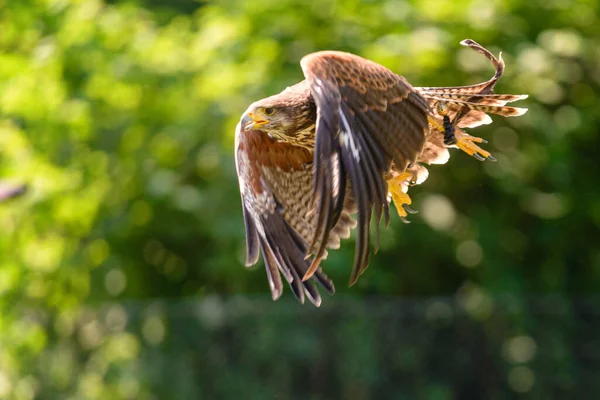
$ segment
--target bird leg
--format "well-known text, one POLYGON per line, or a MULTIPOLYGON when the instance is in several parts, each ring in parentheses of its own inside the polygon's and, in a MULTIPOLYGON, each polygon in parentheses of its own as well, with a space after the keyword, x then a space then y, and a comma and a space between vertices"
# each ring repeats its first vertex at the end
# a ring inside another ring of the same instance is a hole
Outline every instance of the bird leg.
POLYGON ((392 196, 392 200, 400 217, 405 224, 410 222, 405 218, 410 214, 414 214, 418 211, 413 210, 409 205, 412 203, 412 200, 405 190, 408 190, 409 179, 411 180, 414 178, 411 172, 406 171, 401 174, 387 180, 388 185, 388 189, 392 196))
POLYGON ((442 102, 438 102, 436 106, 436 111, 438 115, 442 116, 443 120, 441 124, 436 118, 430 115, 428 118, 429 123, 437 130, 444 135, 444 144, 447 146, 455 146, 480 161, 487 159, 491 161, 497 161, 488 151, 484 150, 474 143, 487 143, 487 141, 481 138, 470 135, 458 128, 455 128, 447 114, 447 105, 442 102))

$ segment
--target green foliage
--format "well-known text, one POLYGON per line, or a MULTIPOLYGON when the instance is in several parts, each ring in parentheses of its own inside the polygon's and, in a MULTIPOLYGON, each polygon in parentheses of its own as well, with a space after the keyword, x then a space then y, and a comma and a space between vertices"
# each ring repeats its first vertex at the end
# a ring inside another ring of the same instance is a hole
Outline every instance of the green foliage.
MULTIPOLYGON (((486 59, 457 43, 469 37, 498 53, 502 49, 508 70, 498 86, 498 92, 530 94, 528 115, 515 119, 496 118, 492 126, 478 128, 474 134, 487 138, 498 163, 481 163, 455 151, 448 165, 431 167, 429 181, 411 191, 418 214, 407 227, 395 218, 365 276, 349 291, 346 287, 354 246, 350 240, 324 264, 340 291, 359 296, 454 296, 465 311, 471 338, 484 340, 494 351, 489 379, 481 378, 482 392, 502 396, 533 390, 540 398, 589 381, 577 351, 572 346, 569 324, 584 323, 566 311, 548 333, 539 329, 541 310, 526 312, 528 294, 588 295, 600 289, 600 166, 597 158, 600 84, 599 6, 596 1, 379 1, 227 0, 207 2, 157 0, 104 3, 100 0, 0 0, 0 177, 29 184, 24 198, 0 205, 0 398, 23 399, 105 398, 294 397, 332 398, 417 397, 442 399, 466 396, 456 372, 430 367, 453 354, 435 352, 433 345, 469 349, 458 334, 422 345, 414 334, 447 333, 434 327, 406 328, 394 312, 353 314, 355 309, 390 307, 396 303, 325 298, 325 310, 310 310, 287 300, 271 304, 262 266, 246 272, 243 266, 244 233, 232 151, 234 126, 251 101, 273 94, 303 78, 297 61, 308 52, 325 49, 348 50, 382 63, 419 86, 461 85, 485 81, 493 72, 486 59), (559 375, 555 387, 531 382, 531 374, 556 374, 541 362, 517 361, 511 364, 501 359, 502 342, 531 349, 531 337, 538 341, 538 355, 548 348, 559 375), (260 299, 233 299, 226 313, 218 296, 259 293, 260 299), (514 313, 498 314, 496 298, 509 294, 514 313), (199 300, 188 307, 176 303, 182 298, 199 300), (381 328, 390 314, 395 319, 389 330, 381 328), (316 369, 335 383, 323 383, 316 369), (378 339, 391 346, 387 356, 378 339)), ((454 310, 444 303, 426 310, 400 303, 399 308, 420 310, 422 320, 454 310)), ((464 364, 476 371, 481 360, 473 355, 464 364)))

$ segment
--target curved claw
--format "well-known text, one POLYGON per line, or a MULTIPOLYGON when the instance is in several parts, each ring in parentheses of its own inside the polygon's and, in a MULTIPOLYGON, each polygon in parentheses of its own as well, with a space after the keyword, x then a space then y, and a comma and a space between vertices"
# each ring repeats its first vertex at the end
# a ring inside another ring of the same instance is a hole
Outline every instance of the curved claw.
POLYGON ((472 136, 466 133, 459 129, 456 129, 456 146, 466 153, 472 156, 480 161, 485 161, 487 158, 491 161, 496 161, 496 159, 487 151, 478 146, 476 143, 487 143, 487 141, 481 138, 472 136))
POLYGON ((407 204, 402 204, 403 209, 409 214, 417 214, 418 212, 418 211, 413 209, 407 204))

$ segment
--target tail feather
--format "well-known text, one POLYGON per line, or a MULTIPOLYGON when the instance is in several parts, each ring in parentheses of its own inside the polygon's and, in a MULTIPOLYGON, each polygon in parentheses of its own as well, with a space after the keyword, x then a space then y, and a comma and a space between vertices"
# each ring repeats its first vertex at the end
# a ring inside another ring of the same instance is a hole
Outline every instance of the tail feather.
POLYGON ((456 126, 462 128, 470 128, 491 123, 491 119, 487 113, 505 116, 518 116, 524 114, 527 110, 526 108, 510 107, 505 104, 527 98, 527 95, 520 94, 516 95, 510 94, 493 94, 493 88, 503 74, 505 65, 500 53, 497 59, 491 52, 472 40, 466 39, 461 42, 462 45, 469 47, 482 54, 491 61, 495 69, 495 75, 485 82, 468 86, 446 87, 424 87, 416 88, 428 102, 431 107, 435 108, 435 103, 442 102, 448 106, 448 115, 456 126))
POLYGON ((422 87, 416 88, 427 98, 428 93, 437 95, 442 94, 461 94, 465 95, 472 94, 477 94, 481 95, 491 93, 496 83, 503 74, 505 66, 505 64, 502 58, 502 52, 497 59, 489 50, 488 50, 471 39, 466 39, 460 42, 461 45, 468 47, 482 54, 491 61, 495 69, 495 73, 493 77, 487 81, 482 83, 467 86, 449 87, 422 87))
POLYGON ((415 89, 420 92, 423 96, 427 98, 429 94, 433 94, 437 95, 442 94, 479 94, 485 89, 489 86, 491 80, 482 83, 471 85, 465 86, 443 87, 416 87, 415 89))
POLYGON ((522 115, 527 112, 527 108, 514 107, 508 106, 500 106, 488 105, 480 103, 476 103, 467 101, 449 100, 441 97, 431 96, 429 98, 430 100, 439 101, 443 102, 450 106, 461 107, 465 107, 471 110, 484 111, 482 112, 488 113, 495 114, 507 117, 510 116, 518 116, 522 115))
POLYGON ((424 97, 434 99, 454 100, 472 102, 484 105, 503 106, 508 103, 528 98, 528 95, 493 94, 463 93, 461 92, 451 93, 433 91, 423 92, 424 97))
POLYGON ((491 61, 495 69, 495 76, 484 82, 468 86, 444 87, 419 87, 415 88, 427 101, 431 109, 430 120, 430 128, 426 135, 426 142, 415 163, 406 169, 412 176, 402 185, 405 193, 408 189, 409 183, 419 184, 426 180, 429 174, 423 164, 443 164, 447 162, 450 156, 448 149, 452 147, 458 147, 468 154, 482 160, 486 158, 493 160, 489 153, 475 145, 484 140, 466 134, 461 128, 474 128, 481 125, 489 124, 493 121, 488 114, 495 114, 507 117, 523 115, 527 108, 512 107, 505 104, 528 98, 525 94, 494 94, 493 90, 495 85, 504 72, 505 65, 501 55, 497 58, 490 52, 472 40, 466 39, 461 44, 481 53, 491 61), (446 124, 448 120, 456 128, 456 133, 460 134, 463 146, 446 146, 445 141, 446 124), (441 102, 445 107, 437 108, 441 102))

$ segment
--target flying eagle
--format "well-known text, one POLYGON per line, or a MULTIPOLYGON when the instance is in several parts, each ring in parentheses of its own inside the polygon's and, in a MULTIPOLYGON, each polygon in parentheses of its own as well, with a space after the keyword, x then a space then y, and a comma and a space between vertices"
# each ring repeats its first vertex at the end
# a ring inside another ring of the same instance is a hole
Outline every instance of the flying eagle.
POLYGON ((523 99, 527 95, 497 95, 492 89, 503 72, 505 63, 473 40, 463 40, 462 44, 484 54, 494 65, 496 73, 489 81, 471 86, 418 88, 411 86, 405 78, 374 62, 349 53, 334 51, 323 51, 305 55, 300 63, 306 79, 273 96, 257 101, 249 106, 236 128, 235 157, 241 195, 246 233, 246 266, 254 265, 262 252, 272 297, 278 299, 283 291, 282 276, 302 303, 306 297, 318 307, 321 299, 316 283, 331 295, 335 291, 333 283, 321 269, 320 263, 327 255, 327 249, 339 248, 341 239, 348 238, 352 229, 357 229, 355 257, 350 279, 351 286, 367 267, 370 253, 370 228, 372 216, 376 221, 376 248, 378 244, 380 222, 389 223, 389 201, 393 201, 402 219, 413 212, 407 191, 409 186, 422 183, 429 175, 423 164, 444 164, 449 158, 448 147, 456 147, 481 160, 494 158, 476 144, 485 140, 466 134, 462 129, 491 123, 490 115, 521 116, 527 109, 506 106, 507 102, 523 99))

